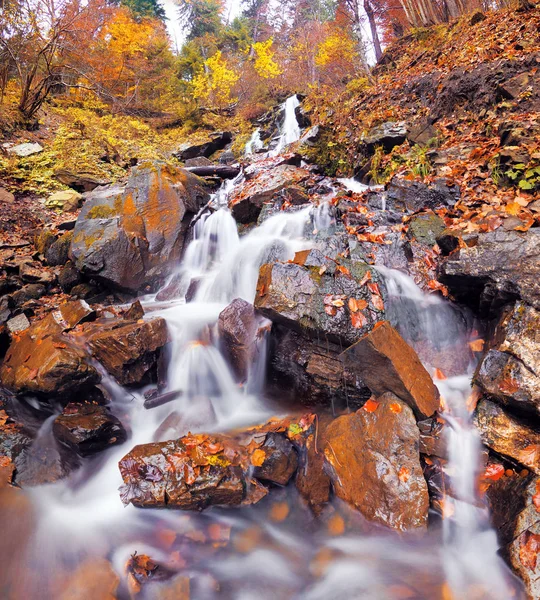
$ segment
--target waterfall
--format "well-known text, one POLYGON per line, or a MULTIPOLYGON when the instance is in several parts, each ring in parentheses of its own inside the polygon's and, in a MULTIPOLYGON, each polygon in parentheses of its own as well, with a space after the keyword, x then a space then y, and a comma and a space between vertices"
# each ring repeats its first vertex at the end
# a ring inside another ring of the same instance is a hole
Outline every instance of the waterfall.
MULTIPOLYGON (((224 184, 211 200, 215 212, 203 214, 193 228, 192 237, 175 276, 181 281, 175 298, 159 302, 153 297, 144 298, 145 312, 166 318, 170 335, 167 390, 178 393, 173 401, 151 410, 144 409, 145 389, 124 389, 105 374, 102 383, 112 400, 112 409, 130 429, 131 439, 87 462, 68 479, 30 491, 38 513, 38 523, 24 560, 38 579, 37 592, 23 596, 30 600, 48 598, 42 589, 42 577, 47 578, 93 554, 110 557, 122 578, 128 556, 144 551, 155 558, 170 556, 169 539, 174 538, 184 556, 198 560, 195 566, 180 570, 191 578, 194 600, 221 600, 223 587, 230 598, 321 600, 435 598, 506 600, 512 596, 513 583, 497 554, 495 534, 476 493, 476 477, 479 467, 480 443, 466 406, 474 364, 457 375, 435 380, 444 400, 449 459, 446 468, 454 489, 453 515, 443 521, 442 530, 432 529, 421 537, 371 529, 353 529, 346 535, 334 536, 327 525, 338 505, 330 506, 321 521, 308 521, 299 510, 300 500, 291 486, 276 493, 290 503, 291 516, 282 522, 268 519, 268 503, 234 511, 216 508, 202 513, 180 514, 173 511, 144 510, 121 506, 118 491, 121 480, 117 462, 136 445, 175 439, 188 432, 224 431, 265 421, 280 410, 262 395, 267 356, 266 321, 260 321, 255 354, 245 385, 239 386, 221 351, 217 322, 220 313, 234 299, 254 300, 260 266, 266 262, 291 260, 296 252, 316 246, 320 238, 310 235, 314 228, 323 232, 335 224, 329 203, 273 215, 241 237, 226 202, 229 194, 242 178, 224 184), (231 527, 233 543, 222 547, 219 554, 202 551, 204 534, 211 528, 231 527), (402 582, 409 582, 417 595, 407 596, 402 582)), ((388 293, 387 312, 389 320, 418 352, 429 372, 435 372, 429 353, 421 353, 426 340, 432 348, 466 353, 469 332, 450 305, 436 296, 424 294, 406 274, 379 266, 388 293)), ((299 130, 294 111, 299 99, 294 96, 285 102, 285 120, 280 139, 280 148, 298 138, 299 130)), ((43 429, 48 436, 52 420, 43 429)))
POLYGON ((259 150, 263 148, 264 144, 261 138, 260 133, 260 129, 258 128, 254 130, 254 131, 250 139, 246 144, 245 149, 245 155, 247 156, 251 155, 255 153, 259 150))
POLYGON ((283 105, 284 115, 284 120, 280 129, 280 133, 276 147, 270 152, 270 156, 276 156, 282 153, 287 146, 299 140, 301 133, 296 114, 296 108, 300 106, 300 102, 297 96, 293 95, 287 99, 283 105))

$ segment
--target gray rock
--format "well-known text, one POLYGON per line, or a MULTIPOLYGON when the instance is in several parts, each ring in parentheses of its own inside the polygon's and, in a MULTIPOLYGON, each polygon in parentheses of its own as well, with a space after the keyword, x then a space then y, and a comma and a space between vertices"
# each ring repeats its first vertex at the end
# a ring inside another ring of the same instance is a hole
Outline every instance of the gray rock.
POLYGON ((400 145, 405 142, 408 132, 407 124, 404 122, 386 122, 379 126, 372 128, 363 139, 363 144, 368 154, 372 154, 377 146, 382 146, 386 153, 390 152, 394 147, 400 145))
POLYGON ((288 188, 299 184, 308 178, 309 171, 290 165, 281 165, 274 168, 258 172, 255 176, 248 180, 236 190, 229 202, 229 207, 235 219, 240 223, 245 224, 257 221, 264 203, 273 200, 275 195, 288 188))
POLYGON ((44 148, 38 143, 25 143, 14 146, 8 149, 8 153, 12 153, 19 157, 27 157, 39 153, 43 152, 44 148))
POLYGON ((458 299, 479 309, 483 313, 498 309, 502 306, 518 298, 537 309, 540 309, 540 229, 531 229, 525 233, 514 231, 506 231, 501 228, 491 232, 478 234, 476 244, 458 250, 442 261, 440 268, 440 279, 458 299))
POLYGON ((166 276, 177 263, 181 255, 190 219, 208 200, 209 196, 197 177, 179 168, 173 168, 163 163, 144 163, 132 170, 125 187, 116 186, 97 190, 89 194, 75 226, 71 248, 71 257, 80 271, 84 274, 101 280, 113 287, 130 291, 136 291, 166 276))
POLYGON ((24 331, 30 327, 30 323, 28 319, 24 313, 22 313, 14 317, 7 322, 7 327, 9 331, 12 335, 24 331))
POLYGON ((540 413, 540 312, 519 301, 515 306, 506 311, 500 320, 488 350, 477 370, 475 381, 491 396, 509 406, 521 411, 540 413))
POLYGON ((209 157, 215 152, 224 148, 232 141, 232 134, 229 132, 219 132, 211 135, 209 140, 203 143, 195 144, 186 143, 181 145, 179 149, 172 155, 182 161, 199 157, 209 157))
POLYGON ((275 322, 286 326, 309 337, 321 340, 326 339, 332 342, 349 346, 371 330, 377 321, 384 320, 384 296, 386 291, 377 272, 364 263, 357 261, 343 261, 342 270, 332 274, 327 272, 321 273, 321 269, 316 266, 311 267, 293 263, 282 263, 266 264, 261 267, 254 307, 265 316, 275 322), (381 295, 372 293, 366 284, 360 285, 362 279, 369 271, 372 279, 369 283, 377 288, 381 295), (355 306, 355 302, 359 303, 360 309, 355 306))

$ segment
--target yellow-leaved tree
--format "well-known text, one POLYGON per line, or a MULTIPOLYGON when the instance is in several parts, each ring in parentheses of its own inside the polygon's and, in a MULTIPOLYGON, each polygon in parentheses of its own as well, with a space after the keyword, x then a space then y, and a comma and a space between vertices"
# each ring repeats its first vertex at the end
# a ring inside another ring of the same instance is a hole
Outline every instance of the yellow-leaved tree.
POLYGON ((268 79, 272 79, 282 74, 283 70, 279 66, 274 60, 274 53, 272 49, 273 42, 273 38, 269 38, 266 42, 255 42, 252 47, 255 54, 255 60, 254 67, 259 76, 268 79))
POLYGON ((321 82, 337 86, 339 82, 353 75, 359 62, 359 57, 355 41, 350 33, 346 31, 330 30, 323 41, 317 47, 315 58, 315 65, 317 66, 321 82))
POLYGON ((239 79, 239 75, 234 70, 229 68, 226 60, 223 56, 219 49, 214 55, 206 60, 204 64, 204 69, 195 76, 192 81, 193 91, 193 97, 207 101, 213 106, 221 108, 237 100, 232 95, 233 88, 239 79))

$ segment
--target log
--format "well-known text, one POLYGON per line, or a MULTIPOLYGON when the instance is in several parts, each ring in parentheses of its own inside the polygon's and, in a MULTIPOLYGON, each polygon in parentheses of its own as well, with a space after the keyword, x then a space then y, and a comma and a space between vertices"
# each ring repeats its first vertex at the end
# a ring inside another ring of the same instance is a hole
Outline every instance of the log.
POLYGON ((161 406, 177 399, 182 396, 182 391, 173 391, 160 394, 154 394, 144 400, 144 408, 148 409, 152 409, 161 406))
POLYGON ((202 177, 212 176, 216 176, 222 179, 234 179, 241 171, 241 166, 219 165, 210 165, 208 166, 185 167, 185 170, 202 177))

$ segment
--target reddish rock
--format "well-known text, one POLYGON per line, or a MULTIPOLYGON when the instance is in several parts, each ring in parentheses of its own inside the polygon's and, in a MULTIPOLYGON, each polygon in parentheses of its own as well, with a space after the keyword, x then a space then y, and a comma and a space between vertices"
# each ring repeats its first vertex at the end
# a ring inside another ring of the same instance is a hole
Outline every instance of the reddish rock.
POLYGON ((166 321, 160 317, 146 321, 139 321, 132 323, 121 320, 100 320, 88 327, 87 334, 88 346, 92 354, 121 385, 128 385, 141 383, 145 376, 156 364, 158 352, 167 342, 168 336, 166 321))
POLYGON ((119 466, 124 482, 120 491, 122 499, 125 504, 131 503, 140 507, 167 507, 188 510, 199 510, 211 505, 240 505, 245 498, 247 481, 241 462, 246 459, 244 451, 230 439, 223 436, 200 435, 187 435, 176 441, 138 445, 120 461, 119 466))
POLYGON ((420 421, 417 423, 420 433, 420 453, 429 456, 436 456, 442 458, 447 458, 447 453, 444 422, 440 419, 435 417, 420 421))
POLYGON ((126 432, 120 421, 103 406, 88 403, 82 404, 71 403, 66 406, 60 416, 55 419, 53 426, 53 434, 59 442, 72 449, 82 456, 87 456, 104 450, 110 446, 122 443, 128 438, 126 432))
POLYGON ((236 299, 220 313, 218 321, 218 330, 223 351, 239 381, 243 381, 247 379, 249 367, 252 361, 257 330, 257 321, 253 306, 249 303, 242 299, 236 299))
POLYGON ((309 177, 309 171, 290 165, 282 165, 271 169, 261 171, 254 177, 248 180, 241 186, 237 190, 230 199, 229 206, 234 217, 239 223, 250 223, 256 221, 265 202, 271 201, 276 194, 290 187, 296 189, 297 185, 309 177))
POLYGON ((474 417, 475 423, 483 443, 496 453, 513 459, 540 476, 540 432, 524 420, 512 415, 500 406, 484 398, 477 405, 474 417))
POLYGON ((376 395, 391 392, 409 404, 418 419, 423 419, 431 416, 439 408, 439 393, 429 374, 423 366, 415 352, 388 322, 382 322, 367 335, 361 339, 342 354, 345 365, 359 376, 372 391, 376 395))
POLYGON ((325 457, 336 495, 356 508, 369 520, 402 531, 426 528, 429 504, 428 490, 419 459, 419 434, 413 413, 409 406, 391 394, 386 394, 376 402, 351 414, 337 418, 326 429, 325 457))
POLYGON ((330 499, 331 481, 324 469, 325 462, 324 453, 324 447, 326 442, 325 431, 332 418, 328 415, 319 415, 311 428, 299 439, 295 438, 295 443, 300 446, 299 453, 299 464, 295 481, 297 489, 314 513, 318 515, 330 499))
POLYGON ((83 350, 73 345, 65 334, 65 321, 54 311, 41 321, 35 323, 14 340, 8 350, 0 371, 0 378, 7 388, 17 393, 41 394, 48 396, 68 396, 99 382, 100 377, 94 367, 89 364, 88 358, 83 350))

